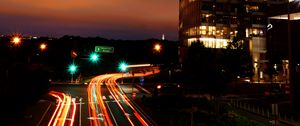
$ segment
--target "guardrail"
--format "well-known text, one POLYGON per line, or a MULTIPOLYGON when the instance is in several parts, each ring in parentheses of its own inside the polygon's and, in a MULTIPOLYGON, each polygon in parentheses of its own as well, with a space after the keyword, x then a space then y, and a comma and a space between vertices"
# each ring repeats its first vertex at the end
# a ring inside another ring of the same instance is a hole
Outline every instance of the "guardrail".
MULTIPOLYGON (((256 106, 248 103, 244 103, 238 100, 233 100, 232 98, 228 104, 234 108, 240 109, 257 115, 261 116, 265 118, 270 119, 274 118, 274 114, 273 114, 271 106, 267 108, 265 107, 256 106)), ((286 124, 294 126, 299 126, 300 124, 293 116, 289 115, 279 112, 278 111, 278 116, 277 116, 280 122, 286 124)))

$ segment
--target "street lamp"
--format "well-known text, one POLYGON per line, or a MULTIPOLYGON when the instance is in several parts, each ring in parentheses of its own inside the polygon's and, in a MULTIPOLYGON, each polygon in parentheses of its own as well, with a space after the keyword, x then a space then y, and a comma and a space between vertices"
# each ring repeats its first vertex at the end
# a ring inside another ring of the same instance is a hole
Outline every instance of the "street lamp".
POLYGON ((41 45, 40 43, 40 48, 42 51, 46 49, 47 47, 48 46, 44 43, 42 43, 41 45))
POLYGON ((11 41, 14 45, 17 45, 21 43, 21 38, 18 36, 14 36, 11 41))
POLYGON ((154 46, 154 50, 158 52, 162 51, 161 50, 161 45, 159 44, 155 44, 154 46))

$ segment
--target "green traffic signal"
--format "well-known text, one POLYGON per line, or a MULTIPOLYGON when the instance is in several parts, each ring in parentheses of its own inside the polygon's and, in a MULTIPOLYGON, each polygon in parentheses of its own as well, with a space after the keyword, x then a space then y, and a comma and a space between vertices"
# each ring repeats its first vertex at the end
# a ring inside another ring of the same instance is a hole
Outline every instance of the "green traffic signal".
POLYGON ((69 64, 69 67, 68 71, 72 74, 76 73, 78 66, 74 65, 76 64, 71 64, 70 66, 69 64))
POLYGON ((119 66, 119 69, 122 71, 126 71, 127 70, 127 66, 128 66, 125 62, 121 62, 119 66))
POLYGON ((94 53, 90 54, 90 61, 95 62, 97 62, 99 59, 99 55, 97 53, 94 53))

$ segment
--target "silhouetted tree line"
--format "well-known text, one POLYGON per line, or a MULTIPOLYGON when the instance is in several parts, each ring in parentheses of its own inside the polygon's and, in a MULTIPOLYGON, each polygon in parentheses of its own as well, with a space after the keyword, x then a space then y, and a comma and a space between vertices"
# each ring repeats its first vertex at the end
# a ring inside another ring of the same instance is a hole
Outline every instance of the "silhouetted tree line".
POLYGON ((67 72, 67 66, 73 62, 74 62, 79 66, 78 70, 73 77, 77 77, 80 73, 84 77, 97 75, 105 73, 117 72, 119 71, 118 66, 121 61, 125 61, 129 64, 141 64, 145 63, 158 64, 169 64, 177 62, 177 42, 173 41, 161 40, 156 39, 140 40, 119 40, 107 39, 99 37, 91 37, 85 38, 78 36, 65 36, 49 43, 49 63, 53 66, 54 72, 52 75, 55 75, 54 79, 65 80, 69 79, 71 75, 67 72), (114 47, 114 53, 100 53, 100 59, 97 63, 93 63, 89 61, 89 54, 95 51, 95 46, 107 46, 114 47), (160 53, 154 52, 154 46, 157 42, 162 45, 162 49, 160 53), (73 59, 70 54, 71 51, 75 51, 78 55, 77 57, 73 59))
POLYGON ((65 81, 70 79, 71 75, 68 71, 69 64, 74 63, 78 66, 78 71, 74 74, 74 79, 80 75, 84 77, 93 76, 105 73, 118 72, 118 68, 119 62, 124 61, 130 64, 150 63, 155 64, 171 64, 177 62, 177 42, 173 41, 153 39, 143 40, 116 40, 97 37, 85 37, 65 35, 65 36, 58 38, 41 37, 37 39, 23 39, 20 45, 16 46, 11 43, 9 37, 4 37, 0 38, 2 46, 0 48, 1 60, 6 60, 9 62, 34 63, 32 62, 43 64, 45 68, 49 71, 50 76, 53 81, 58 80, 65 81), (95 51, 95 46, 109 46, 114 47, 114 53, 100 53, 100 60, 96 63, 89 61, 89 55, 95 51), (162 45, 162 50, 158 53, 154 51, 154 45, 158 43, 162 45), (47 48, 43 51, 40 50, 39 45, 42 43, 47 43, 47 48), (72 58, 71 53, 72 51, 76 52, 77 56, 72 58))
POLYGON ((3 105, 0 110, 2 114, 9 118, 16 114, 22 114, 21 111, 27 106, 36 102, 43 94, 47 93, 50 85, 49 80, 55 81, 57 80, 68 81, 71 77, 70 73, 68 73, 68 65, 74 62, 74 63, 78 65, 78 71, 75 73, 74 78, 80 75, 85 77, 99 75, 99 74, 115 72, 119 71, 118 68, 119 61, 124 61, 130 64, 148 63, 157 64, 169 64, 177 61, 177 42, 164 40, 164 41, 155 39, 141 40, 112 40, 99 37, 88 37, 84 38, 79 36, 69 36, 67 35, 60 38, 41 37, 37 39, 23 39, 19 45, 15 45, 9 41, 11 41, 11 36, 0 37, 0 95, 3 105), (95 46, 110 46, 114 47, 114 53, 100 53, 100 61, 97 63, 93 63, 89 61, 89 54, 95 51, 95 46), (162 49, 160 53, 153 52, 153 48, 156 43, 162 44, 162 49), (46 50, 41 51, 39 47, 41 43, 46 43, 47 47, 46 50), (71 58, 71 51, 74 51, 78 54, 76 58, 71 58))

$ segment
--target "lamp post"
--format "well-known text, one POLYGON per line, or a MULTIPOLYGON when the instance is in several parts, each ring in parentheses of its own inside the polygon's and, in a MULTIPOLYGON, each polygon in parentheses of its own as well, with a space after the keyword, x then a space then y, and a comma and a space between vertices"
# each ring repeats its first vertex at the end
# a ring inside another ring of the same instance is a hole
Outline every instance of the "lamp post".
POLYGON ((40 44, 40 47, 41 51, 45 50, 47 47, 48 46, 44 43, 40 44))
POLYGON ((161 45, 159 44, 155 44, 154 47, 154 49, 156 52, 160 52, 161 50, 161 45))
POLYGON ((22 41, 22 39, 18 36, 14 36, 11 41, 14 45, 19 45, 22 41))
POLYGON ((155 64, 159 64, 159 63, 161 59, 162 53, 162 49, 163 49, 161 44, 159 43, 157 43, 153 45, 153 52, 154 56, 153 54, 153 59, 152 59, 154 63, 155 64))

